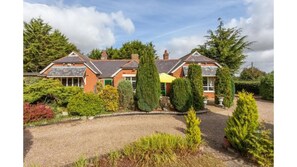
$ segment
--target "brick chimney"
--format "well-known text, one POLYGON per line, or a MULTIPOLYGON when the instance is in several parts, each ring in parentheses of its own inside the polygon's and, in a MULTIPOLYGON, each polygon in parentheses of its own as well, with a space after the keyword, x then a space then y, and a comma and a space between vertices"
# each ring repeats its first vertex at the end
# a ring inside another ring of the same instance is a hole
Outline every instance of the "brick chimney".
POLYGON ((131 54, 131 59, 133 60, 137 60, 138 62, 139 58, 139 55, 137 54, 131 54))
POLYGON ((103 50, 101 54, 101 60, 107 60, 108 58, 108 56, 106 50, 103 50))
POLYGON ((168 54, 167 50, 165 50, 163 55, 163 59, 166 60, 170 59, 169 58, 169 52, 168 54))

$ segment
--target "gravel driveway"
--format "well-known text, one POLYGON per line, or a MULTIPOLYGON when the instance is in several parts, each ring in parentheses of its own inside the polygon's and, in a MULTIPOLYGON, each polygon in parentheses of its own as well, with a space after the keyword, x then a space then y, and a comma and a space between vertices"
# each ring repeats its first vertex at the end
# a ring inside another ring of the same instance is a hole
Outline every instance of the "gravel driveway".
MULTIPOLYGON (((62 166, 78 160, 82 155, 86 157, 91 157, 108 153, 112 150, 120 149, 125 145, 134 141, 143 136, 149 135, 156 132, 161 132, 184 135, 185 124, 183 116, 163 115, 141 115, 137 116, 131 116, 111 117, 101 118, 90 120, 79 121, 68 123, 51 125, 24 129, 24 165, 29 166, 33 164, 44 166, 62 166)), ((201 129, 204 140, 208 143, 206 150, 212 152, 223 159, 227 166, 236 166, 243 163, 242 160, 234 158, 234 155, 229 155, 221 149, 222 138, 224 135, 224 128, 228 115, 232 114, 233 108, 226 110, 210 105, 207 107, 212 111, 207 113, 198 115, 201 119, 201 129)), ((261 120, 264 119, 273 129, 273 103, 262 101, 257 101, 261 120)))

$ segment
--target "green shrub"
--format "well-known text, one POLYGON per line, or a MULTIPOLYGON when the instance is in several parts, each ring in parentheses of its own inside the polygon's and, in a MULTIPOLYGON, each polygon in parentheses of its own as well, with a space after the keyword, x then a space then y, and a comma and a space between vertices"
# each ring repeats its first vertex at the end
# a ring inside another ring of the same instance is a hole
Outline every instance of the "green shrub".
POLYGON ((246 152, 247 150, 247 146, 248 146, 247 142, 251 134, 255 132, 258 128, 259 127, 258 118, 258 111, 255 99, 254 99, 252 94, 244 92, 239 92, 239 97, 237 101, 237 106, 233 113, 231 117, 229 117, 225 131, 228 140, 234 148, 241 152, 246 152))
POLYGON ((97 94, 101 93, 103 89, 103 85, 101 81, 98 81, 96 84, 96 92, 97 94))
POLYGON ((253 67, 249 67, 251 68, 244 68, 241 73, 240 75, 240 79, 243 80, 253 80, 253 81, 257 80, 266 74, 265 73, 265 72, 262 71, 257 68, 253 67))
POLYGON ((187 76, 190 81, 192 89, 193 96, 193 106, 195 110, 200 110, 204 108, 203 99, 203 84, 202 71, 201 66, 195 64, 191 64, 190 66, 189 64, 188 75, 189 76, 187 76))
POLYGON ((261 95, 263 99, 270 100, 274 100, 274 75, 275 74, 271 73, 267 75, 261 79, 260 84, 260 95, 261 95))
POLYGON ((231 100, 231 107, 233 105, 235 94, 235 84, 233 78, 231 78, 231 89, 232 93, 231 100))
POLYGON ((103 102, 99 96, 93 93, 80 93, 70 98, 67 108, 71 115, 89 116, 93 116, 101 113, 105 111, 104 110, 103 102))
POLYGON ((260 81, 243 81, 239 80, 234 82, 235 84, 235 92, 237 93, 243 91, 243 90, 247 92, 253 93, 255 95, 259 95, 260 85, 260 81))
POLYGON ((60 89, 62 90, 61 91, 57 96, 59 99, 59 106, 66 107, 68 103, 70 98, 80 93, 83 93, 83 89, 79 87, 64 87, 60 89))
POLYGON ((187 116, 185 116, 187 129, 186 130, 186 139, 189 146, 193 149, 197 148, 201 142, 201 133, 199 125, 200 125, 201 121, 198 117, 197 119, 196 113, 193 107, 191 107, 188 112, 187 116))
POLYGON ((185 78, 178 78, 173 81, 171 85, 170 98, 170 100, 172 104, 177 111, 185 112, 191 107, 192 103, 192 90, 191 85, 189 80, 185 78))
POLYGON ((232 91, 231 89, 232 85, 230 72, 228 68, 226 67, 222 67, 224 68, 218 68, 216 73, 215 90, 215 103, 218 104, 218 97, 224 97, 223 104, 226 107, 231 107, 232 103, 232 91))
POLYGON ((103 102, 106 111, 111 111, 113 112, 118 111, 119 103, 119 95, 117 90, 118 89, 114 87, 109 85, 106 85, 103 89, 99 95, 103 101, 104 103, 103 102))
POLYGON ((150 111, 151 111, 159 106, 159 99, 161 92, 159 75, 155 62, 155 57, 154 52, 152 48, 147 48, 142 51, 140 55, 140 61, 138 67, 136 78, 136 94, 137 106, 140 110, 149 112, 150 111))
POLYGON ((252 154, 252 159, 262 166, 273 166, 274 156, 274 148, 273 141, 270 136, 271 134, 272 133, 268 130, 261 130, 258 132, 252 133, 248 140, 247 139, 248 148, 248 152, 251 156, 252 154))
POLYGON ((28 86, 35 83, 40 81, 41 80, 43 79, 40 77, 23 77, 23 83, 24 87, 27 86, 28 86))
POLYGON ((132 107, 130 106, 132 105, 134 101, 134 97, 132 96, 134 96, 133 89, 131 82, 127 80, 123 80, 119 82, 117 89, 118 89, 119 97, 119 103, 121 107, 125 110, 132 107))

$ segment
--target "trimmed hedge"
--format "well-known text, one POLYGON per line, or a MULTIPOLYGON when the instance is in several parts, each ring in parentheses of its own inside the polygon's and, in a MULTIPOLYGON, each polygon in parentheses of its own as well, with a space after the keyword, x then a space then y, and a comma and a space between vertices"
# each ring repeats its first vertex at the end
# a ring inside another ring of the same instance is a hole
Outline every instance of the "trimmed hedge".
POLYGON ((123 80, 119 82, 118 86, 117 90, 118 88, 119 98, 119 103, 121 107, 125 110, 129 108, 133 105, 134 99, 133 95, 134 97, 133 88, 131 82, 127 80, 123 80))
POLYGON ((88 116, 93 116, 101 113, 105 111, 104 108, 103 102, 100 97, 96 94, 92 93, 80 93, 70 98, 67 108, 71 115, 88 116))
POLYGON ((185 112, 191 107, 192 103, 192 91, 191 84, 189 80, 185 78, 180 78, 176 79, 172 82, 170 94, 170 100, 172 104, 177 111, 185 112))
POLYGON ((260 91, 260 81, 246 81, 236 80, 238 81, 234 81, 235 85, 235 91, 236 93, 240 92, 244 90, 247 92, 252 93, 255 95, 259 95, 260 91))
POLYGON ((261 95, 263 99, 270 100, 274 100, 274 76, 272 72, 271 74, 269 74, 262 78, 260 84, 260 95, 261 95))
POLYGON ((50 107, 46 105, 42 104, 32 105, 28 103, 24 103, 24 111, 23 120, 24 124, 26 123, 33 122, 46 119, 50 119, 54 117, 54 113, 50 107))
POLYGON ((203 99, 203 85, 202 70, 200 65, 192 64, 190 64, 189 67, 188 72, 188 76, 186 77, 190 80, 192 89, 193 96, 193 104, 194 110, 200 110, 204 108, 203 99))
POLYGON ((218 68, 217 72, 216 73, 215 90, 215 103, 218 104, 219 104, 218 96, 219 97, 224 97, 223 104, 226 107, 231 107, 233 103, 232 85, 232 80, 231 76, 230 71, 227 67, 222 67, 224 68, 218 68))

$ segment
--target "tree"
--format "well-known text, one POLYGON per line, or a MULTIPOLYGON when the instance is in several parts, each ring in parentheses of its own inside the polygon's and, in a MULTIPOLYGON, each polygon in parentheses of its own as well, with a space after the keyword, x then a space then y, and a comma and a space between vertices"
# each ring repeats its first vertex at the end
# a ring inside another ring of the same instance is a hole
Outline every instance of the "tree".
POLYGON ((199 110, 203 109, 204 105, 203 104, 203 84, 202 71, 201 66, 195 64, 191 64, 190 66, 189 64, 188 75, 188 79, 190 80, 193 94, 193 106, 195 110, 199 110))
POLYGON ((23 45, 24 47, 23 52, 24 56, 23 63, 24 67, 24 72, 38 72, 44 68, 51 63, 51 62, 68 54, 72 51, 78 51, 75 45, 69 42, 66 36, 62 34, 58 29, 53 31, 51 26, 43 21, 40 17, 36 19, 34 18, 28 23, 24 22, 23 39, 23 45))
POLYGON ((273 72, 269 74, 262 78, 260 82, 260 95, 261 95, 263 99, 270 100, 274 100, 274 74, 273 72))
POLYGON ((178 78, 174 80, 171 85, 170 96, 170 100, 175 109, 182 112, 186 112, 192 106, 193 102, 191 83, 190 83, 189 79, 185 78, 178 78))
POLYGON ((232 81, 229 69, 226 67, 222 67, 224 68, 218 68, 216 73, 215 90, 215 103, 218 104, 218 97, 224 97, 223 104, 225 107, 229 107, 232 105, 233 101, 232 102, 233 96, 232 90, 233 88, 232 81))
POLYGON ((129 108, 133 103, 134 100, 133 95, 134 95, 133 92, 133 88, 131 82, 127 80, 123 80, 121 81, 120 81, 118 85, 119 99, 120 106, 125 110, 129 108))
POLYGON ((135 40, 134 41, 130 41, 123 44, 121 48, 119 50, 120 53, 119 56, 120 59, 129 59, 131 58, 131 54, 139 54, 139 56, 143 56, 139 53, 141 53, 146 50, 151 50, 154 56, 156 56, 156 49, 155 51, 154 46, 151 42, 147 44, 143 44, 141 41, 135 40))
POLYGON ((242 30, 235 27, 231 28, 227 28, 223 27, 223 22, 219 17, 218 22, 219 20, 219 24, 216 31, 209 30, 208 33, 210 35, 204 36, 208 39, 204 45, 198 45, 198 47, 192 50, 192 52, 197 51, 203 55, 204 55, 215 60, 219 63, 224 66, 227 66, 230 70, 232 74, 234 74, 244 62, 245 57, 247 56, 243 54, 244 49, 249 49, 248 47, 253 43, 246 40, 247 36, 242 36, 241 33, 242 30))
POLYGON ((234 148, 243 153, 247 152, 248 146, 248 141, 252 133, 253 134, 259 128, 258 117, 258 111, 255 99, 254 99, 252 94, 244 92, 239 92, 239 97, 237 101, 237 106, 232 115, 232 117, 229 117, 225 131, 228 140, 234 148))
POLYGON ((194 147, 195 150, 195 146, 199 146, 199 145, 201 142, 201 131, 199 126, 201 122, 201 121, 198 117, 197 119, 196 113, 193 107, 191 107, 188 112, 187 116, 185 116, 187 130, 186 128, 186 139, 190 147, 194 147))
POLYGON ((101 59, 101 54, 102 52, 98 49, 94 49, 88 54, 89 58, 94 59, 101 59))
POLYGON ((138 108, 141 110, 149 112, 156 108, 159 104, 159 98, 161 93, 160 82, 158 71, 156 65, 155 66, 154 52, 152 48, 147 48, 140 52, 140 61, 138 67, 136 78, 136 97, 138 108))
POLYGON ((108 56, 108 59, 121 59, 120 53, 118 49, 111 47, 110 48, 106 48, 106 52, 108 56))
POLYGON ((245 80, 256 80, 260 79, 260 77, 264 76, 266 73, 262 71, 257 68, 253 67, 249 67, 251 68, 244 68, 240 75, 240 79, 245 80))

